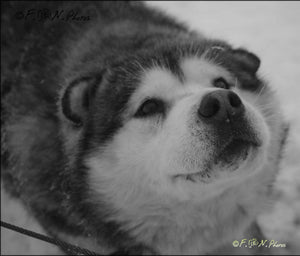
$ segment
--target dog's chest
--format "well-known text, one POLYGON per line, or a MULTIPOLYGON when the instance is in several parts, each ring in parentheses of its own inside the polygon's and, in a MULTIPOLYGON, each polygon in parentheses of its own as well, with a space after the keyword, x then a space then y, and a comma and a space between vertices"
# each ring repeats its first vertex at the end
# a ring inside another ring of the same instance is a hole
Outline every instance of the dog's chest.
POLYGON ((222 200, 215 200, 205 204, 200 207, 192 207, 184 204, 172 207, 172 211, 171 209, 154 213, 148 213, 144 219, 139 219, 139 223, 131 223, 131 227, 135 226, 133 233, 139 240, 153 248, 161 254, 193 254, 206 253, 223 245, 227 242, 231 242, 237 237, 241 235, 246 228, 250 225, 253 220, 252 214, 245 208, 236 203, 234 198, 225 198, 222 200))

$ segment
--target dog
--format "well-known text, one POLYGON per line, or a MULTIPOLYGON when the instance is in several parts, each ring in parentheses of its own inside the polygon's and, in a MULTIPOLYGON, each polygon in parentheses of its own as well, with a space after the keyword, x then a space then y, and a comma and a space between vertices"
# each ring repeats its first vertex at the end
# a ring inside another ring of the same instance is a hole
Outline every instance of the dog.
POLYGON ((234 252, 232 241, 258 230, 256 219, 272 202, 272 186, 275 180, 287 131, 287 126, 275 93, 270 85, 259 76, 260 58, 244 48, 235 48, 225 41, 207 38, 165 14, 140 2, 96 2, 56 3, 48 1, 43 3, 29 2, 7 2, 2 4, 2 116, 2 179, 6 191, 23 202, 29 211, 50 235, 102 254, 202 254, 225 253, 228 248, 234 252))

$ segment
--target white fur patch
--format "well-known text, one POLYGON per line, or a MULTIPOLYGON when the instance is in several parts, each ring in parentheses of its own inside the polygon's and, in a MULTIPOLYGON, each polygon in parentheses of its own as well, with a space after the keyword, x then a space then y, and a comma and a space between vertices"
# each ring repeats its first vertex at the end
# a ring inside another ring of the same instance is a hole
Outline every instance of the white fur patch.
POLYGON ((197 58, 195 57, 191 57, 193 58, 187 58, 182 61, 181 66, 182 69, 186 79, 187 83, 195 83, 199 86, 205 86, 211 85, 213 79, 220 77, 222 77, 229 81, 233 79, 229 72, 227 71, 223 68, 211 63, 206 60, 197 58))

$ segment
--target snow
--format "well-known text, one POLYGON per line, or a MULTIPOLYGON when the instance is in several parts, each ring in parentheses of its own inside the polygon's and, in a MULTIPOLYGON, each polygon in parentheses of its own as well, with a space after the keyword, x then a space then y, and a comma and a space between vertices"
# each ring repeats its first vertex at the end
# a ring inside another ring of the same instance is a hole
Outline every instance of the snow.
MULTIPOLYGON (((200 32, 209 37, 223 39, 238 47, 243 46, 257 54, 262 59, 261 73, 277 91, 281 101, 286 116, 291 125, 290 133, 281 170, 276 183, 279 199, 271 211, 260 217, 260 224, 267 237, 276 240, 280 243, 286 243, 289 253, 296 254, 300 252, 300 143, 300 114, 298 108, 300 109, 300 86, 297 81, 300 80, 300 2, 277 1, 269 2, 262 1, 250 2, 219 2, 215 1, 209 2, 179 2, 148 2, 152 6, 156 6, 183 21, 195 30, 200 32)), ((1 254, 58 254, 57 248, 47 244, 1 228, 1 254)), ((1 191, 1 218, 6 221, 18 224, 39 232, 44 232, 25 211, 22 206, 11 200, 5 193, 1 191)))

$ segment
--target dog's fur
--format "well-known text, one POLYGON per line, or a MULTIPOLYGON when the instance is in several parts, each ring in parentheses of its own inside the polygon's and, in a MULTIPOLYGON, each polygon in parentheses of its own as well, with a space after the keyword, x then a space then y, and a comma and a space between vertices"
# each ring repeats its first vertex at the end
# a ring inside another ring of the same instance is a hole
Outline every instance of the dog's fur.
POLYGON ((232 241, 241 237, 255 222, 256 217, 268 206, 286 133, 286 127, 274 92, 257 74, 260 62, 257 56, 243 49, 233 49, 227 42, 207 39, 167 16, 140 3, 121 2, 115 3, 98 2, 54 3, 23 3, 9 2, 2 5, 2 86, 3 100, 2 149, 3 167, 2 176, 6 190, 23 201, 30 211, 51 235, 101 253, 115 253, 202 254, 226 252, 219 248, 230 245, 232 241), (215 154, 225 143, 226 128, 218 130, 197 118, 197 108, 207 93, 223 89, 215 88, 212 81, 219 77, 225 79, 244 104, 246 129, 242 123, 232 137, 244 137, 246 132, 253 134, 259 145, 250 151, 243 160, 237 158, 234 162, 227 163, 215 158, 215 154), (87 22, 14 20, 13 16, 16 11, 32 9, 73 9, 91 17, 87 22), (144 101, 150 98, 157 98, 164 103, 164 112, 147 118, 136 113, 144 101), (219 135, 224 133, 223 140, 219 140, 219 135), (200 171, 200 175, 187 175, 200 171))

